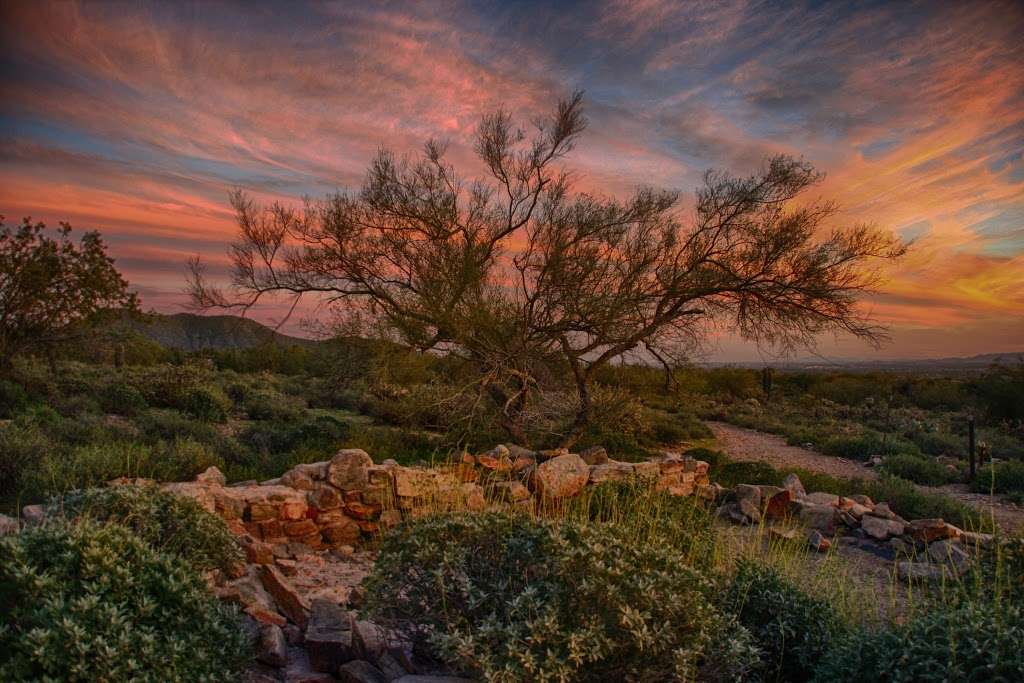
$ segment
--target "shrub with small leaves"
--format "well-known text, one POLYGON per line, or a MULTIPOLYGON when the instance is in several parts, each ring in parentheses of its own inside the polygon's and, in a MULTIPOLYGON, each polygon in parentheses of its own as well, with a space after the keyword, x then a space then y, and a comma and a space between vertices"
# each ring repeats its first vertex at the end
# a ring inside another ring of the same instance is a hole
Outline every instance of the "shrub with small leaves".
POLYGON ((751 632, 764 653, 762 673, 765 680, 796 683, 809 680, 816 664, 839 629, 839 623, 827 602, 808 595, 796 587, 770 566, 742 559, 738 564, 735 575, 725 595, 724 608, 737 616, 740 623, 751 632))
POLYGON ((201 421, 222 423, 226 421, 232 406, 231 400, 219 389, 205 386, 200 386, 189 391, 183 396, 180 408, 189 415, 201 421))
POLYGON ((146 409, 148 405, 142 393, 134 386, 125 382, 115 382, 105 386, 100 392, 99 398, 100 406, 106 412, 126 416, 134 416, 146 409))
POLYGON ((73 525, 51 524, 0 539, 0 679, 7 681, 134 681, 147 682, 236 681, 250 647, 235 609, 223 605, 208 592, 203 581, 186 560, 156 551, 124 527, 83 522, 73 525))
POLYGON ((493 514, 435 516, 399 527, 385 538, 378 561, 366 583, 369 611, 374 616, 408 628, 415 639, 458 668, 489 681, 728 680, 739 678, 755 664, 757 653, 749 634, 712 605, 713 584, 702 574, 685 566, 685 560, 668 544, 641 542, 611 525, 558 523, 493 514))
POLYGON ((824 683, 920 683, 958 681, 994 683, 1010 683, 1024 680, 1024 605, 1014 600, 959 599, 923 610, 906 625, 883 628, 860 629, 839 640, 824 656, 817 667, 813 681, 824 683))
POLYGON ((172 494, 151 485, 124 485, 73 492, 52 503, 69 519, 88 519, 99 522, 116 523, 130 529, 134 535, 160 551, 184 558, 197 570, 226 569, 244 560, 238 544, 221 519, 205 510, 193 500, 172 494))

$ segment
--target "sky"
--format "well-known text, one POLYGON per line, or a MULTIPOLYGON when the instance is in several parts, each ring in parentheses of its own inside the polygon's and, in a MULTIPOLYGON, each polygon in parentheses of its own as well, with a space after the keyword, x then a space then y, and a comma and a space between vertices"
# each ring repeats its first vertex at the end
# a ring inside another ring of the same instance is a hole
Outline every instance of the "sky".
MULTIPOLYGON (((886 282, 863 305, 890 330, 891 341, 878 351, 850 338, 823 338, 815 352, 827 358, 922 358, 1024 351, 1024 2, 797 2, 620 0, 585 2, 244 2, 58 2, 9 0, 0 5, 0 211, 8 225, 25 217, 102 231, 119 268, 140 293, 144 307, 164 312, 183 311, 185 262, 200 253, 215 277, 226 272, 226 247, 236 230, 227 193, 241 187, 259 199, 292 202, 358 186, 378 147, 415 152, 429 136, 450 141, 449 160, 472 171, 471 136, 482 112, 502 107, 528 122, 575 89, 584 89, 590 126, 566 164, 582 188, 623 197, 641 185, 677 189, 690 198, 709 167, 746 175, 776 152, 801 156, 827 174, 816 194, 841 204, 837 224, 870 222, 914 242, 908 256, 886 271, 886 282)), ((711 346, 711 360, 753 360, 766 353, 724 334, 711 346)), ((282 311, 273 305, 253 317, 272 322, 282 311)))

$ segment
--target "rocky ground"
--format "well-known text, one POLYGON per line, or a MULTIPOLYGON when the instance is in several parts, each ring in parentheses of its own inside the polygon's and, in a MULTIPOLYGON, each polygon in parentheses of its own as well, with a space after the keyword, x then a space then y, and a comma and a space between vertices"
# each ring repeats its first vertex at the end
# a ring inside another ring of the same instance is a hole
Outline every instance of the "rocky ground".
MULTIPOLYGON (((778 469, 795 467, 839 477, 870 479, 878 478, 876 472, 858 463, 842 458, 822 454, 810 449, 788 445, 783 437, 718 422, 707 422, 722 450, 731 458, 738 461, 762 461, 778 469)), ((931 487, 917 486, 923 491, 941 493, 956 499, 987 514, 991 514, 1000 528, 1009 533, 1024 532, 1024 508, 988 495, 969 492, 966 485, 955 484, 942 487, 931 487)))

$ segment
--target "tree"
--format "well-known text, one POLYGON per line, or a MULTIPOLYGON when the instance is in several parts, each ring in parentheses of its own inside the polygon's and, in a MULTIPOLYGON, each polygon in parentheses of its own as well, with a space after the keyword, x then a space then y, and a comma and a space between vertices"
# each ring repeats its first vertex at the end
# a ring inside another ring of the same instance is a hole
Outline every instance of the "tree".
POLYGON ((94 331, 93 325, 100 316, 138 310, 137 294, 128 291, 128 284, 116 269, 98 232, 85 232, 77 244, 70 238, 71 226, 62 222, 54 237, 46 235, 45 224, 25 218, 19 228, 4 227, 0 216, 0 367, 8 369, 14 356, 31 350, 50 353, 55 346, 82 338, 94 331))
POLYGON ((896 258, 905 247, 887 234, 864 224, 817 235, 836 210, 834 203, 809 201, 795 207, 793 200, 822 178, 807 162, 783 156, 772 157, 758 173, 745 179, 714 171, 706 173, 691 219, 685 221, 676 192, 641 189, 625 201, 572 190, 568 175, 555 165, 571 151, 587 124, 578 92, 538 125, 530 140, 503 111, 483 116, 474 146, 488 177, 464 181, 444 159, 445 145, 431 139, 419 157, 400 157, 382 149, 371 164, 361 192, 335 194, 297 210, 278 203, 263 209, 238 190, 231 197, 241 234, 231 249, 233 272, 229 290, 209 285, 198 258, 192 263, 191 292, 196 306, 250 308, 267 295, 317 296, 415 348, 455 354, 473 365, 479 374, 476 389, 497 405, 502 426, 514 439, 525 442, 524 415, 543 386, 564 380, 575 390, 575 415, 560 435, 565 446, 576 442, 591 420, 591 383, 598 368, 636 352, 670 367, 688 347, 705 339, 712 327, 725 324, 750 339, 787 348, 811 344, 822 331, 843 331, 877 343, 884 334, 860 313, 856 300, 877 281, 877 271, 866 267, 868 260, 896 258))

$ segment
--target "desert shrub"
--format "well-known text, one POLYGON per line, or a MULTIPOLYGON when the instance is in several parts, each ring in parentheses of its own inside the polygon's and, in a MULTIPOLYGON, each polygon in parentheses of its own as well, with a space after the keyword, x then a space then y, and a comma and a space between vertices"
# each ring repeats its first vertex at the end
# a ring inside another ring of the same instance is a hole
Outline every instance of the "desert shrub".
POLYGON ((972 483, 972 490, 985 493, 990 492, 1003 494, 1024 492, 1024 462, 1012 461, 985 465, 980 468, 975 479, 972 483))
POLYGON ((887 502, 896 513, 907 519, 941 518, 960 527, 982 531, 990 530, 991 522, 986 517, 954 499, 944 495, 920 491, 913 483, 899 477, 884 476, 879 479, 862 482, 856 492, 866 494, 874 500, 887 502))
POLYGON ((0 379, 0 419, 9 419, 13 417, 29 405, 29 398, 28 394, 20 384, 9 380, 0 379))
POLYGON ((932 459, 908 454, 891 455, 885 459, 881 469, 888 474, 906 479, 915 483, 928 486, 939 486, 960 480, 959 473, 948 469, 945 465, 932 459))
POLYGON ((663 444, 670 445, 692 440, 714 437, 711 430, 702 422, 691 414, 672 414, 656 413, 651 419, 651 436, 655 444, 663 444))
POLYGON ((245 410, 250 419, 254 420, 287 422, 301 419, 306 406, 302 399, 270 390, 261 390, 253 393, 246 399, 244 404, 245 410))
POLYGON ((146 471, 151 478, 167 481, 179 481, 190 480, 197 474, 212 466, 224 468, 224 459, 214 452, 211 447, 190 437, 179 437, 171 441, 158 443, 154 449, 150 460, 147 464, 146 471))
POLYGON ((910 440, 919 448, 922 453, 935 456, 944 455, 959 457, 966 453, 966 439, 947 432, 932 432, 920 431, 910 435, 910 440))
POLYGON ((481 514, 437 516, 401 526, 386 537, 373 572, 366 583, 369 612, 394 623, 416 624, 411 634, 449 662, 488 681, 711 680, 739 678, 757 659, 749 635, 716 609, 709 598, 714 586, 701 573, 685 567, 671 546, 638 542, 612 525, 541 522, 520 516, 481 514))
POLYGON ((241 441, 256 451, 267 454, 292 452, 298 449, 321 452, 325 455, 338 449, 349 436, 350 432, 349 424, 329 416, 319 416, 298 423, 286 422, 262 422, 249 427, 238 436, 241 441))
POLYGON ((84 518, 102 523, 115 523, 130 529, 136 537, 158 550, 187 560, 190 565, 201 571, 216 568, 227 569, 244 560, 237 542, 220 517, 208 512, 193 500, 164 491, 153 485, 124 485, 99 488, 91 488, 67 494, 53 502, 68 519, 79 520, 84 518))
POLYGON ((946 378, 935 378, 916 381, 910 386, 909 395, 910 400, 914 405, 926 409, 934 409, 957 410, 962 409, 967 402, 968 398, 960 381, 946 378))
POLYGON ((752 397, 760 394, 760 382, 758 373, 749 369, 729 367, 713 368, 706 372, 706 391, 712 395, 740 400, 752 397))
POLYGON ((858 405, 870 398, 876 398, 889 394, 883 379, 875 375, 859 375, 857 376, 834 376, 815 384, 811 391, 813 395, 838 403, 846 405, 858 405))
POLYGON ((59 494, 70 490, 99 485, 117 477, 147 477, 151 475, 151 449, 145 445, 129 442, 111 442, 100 444, 90 444, 73 447, 62 453, 43 453, 26 477, 27 488, 34 496, 59 494))
POLYGON ((133 385, 123 382, 113 382, 102 388, 99 394, 99 403, 101 408, 108 413, 127 416, 133 416, 146 409, 148 405, 141 392, 133 385))
POLYGON ((834 456, 860 460, 865 460, 874 455, 889 455, 906 452, 915 453, 918 449, 912 442, 889 435, 884 435, 874 431, 867 431, 858 435, 838 435, 826 438, 821 442, 819 447, 822 452, 834 456))
POLYGON ((832 639, 839 631, 840 625, 830 605, 825 601, 806 594, 770 566, 747 560, 741 560, 723 599, 723 608, 737 616, 738 620, 754 637, 762 653, 762 673, 767 680, 795 683, 809 680, 813 674, 815 664, 827 649, 832 639))
POLYGON ((30 484, 30 474, 34 471, 43 455, 56 450, 51 438, 39 426, 20 420, 5 426, 0 426, 0 500, 6 506, 14 506, 19 496, 25 493, 30 484))
POLYGON ((193 390, 201 386, 205 376, 204 370, 194 365, 176 365, 166 364, 137 371, 130 378, 131 383, 142 393, 148 404, 156 407, 175 408, 180 409, 187 395, 193 390))
POLYGON ((182 411, 198 420, 209 422, 221 423, 226 421, 232 406, 230 399, 216 387, 200 386, 191 389, 183 395, 179 406, 182 411))
POLYGON ((921 683, 945 681, 1011 682, 1024 680, 1024 604, 1007 600, 993 602, 977 600, 956 600, 951 604, 936 604, 930 609, 920 611, 907 625, 858 630, 843 638, 823 656, 813 680, 832 683, 874 683, 879 680, 894 683, 921 683))
POLYGON ((766 463, 758 461, 750 462, 726 462, 719 465, 715 470, 710 472, 711 479, 726 487, 732 487, 740 483, 755 484, 764 484, 777 485, 782 479, 782 474, 766 463))
POLYGON ((205 583, 186 560, 157 552, 120 525, 101 526, 88 522, 72 525, 49 525, 0 539, 0 678, 7 681, 236 681, 249 646, 234 609, 224 606, 206 590, 205 583))
POLYGON ((971 382, 971 392, 990 419, 994 421, 1009 420, 1024 420, 1024 403, 1021 399, 1024 394, 1024 362, 1018 362, 1011 365, 994 365, 985 374, 971 382))
MULTIPOLYGON (((403 430, 385 426, 350 423, 348 436, 341 447, 362 449, 369 453, 378 462, 385 459, 393 459, 402 464, 409 464, 421 461, 432 463, 448 453, 436 435, 421 431, 403 430)), ((489 444, 493 445, 494 441, 490 439, 489 444)))
POLYGON ((729 460, 723 452, 702 447, 688 449, 684 454, 697 460, 708 462, 710 466, 711 470, 715 470, 729 460))

